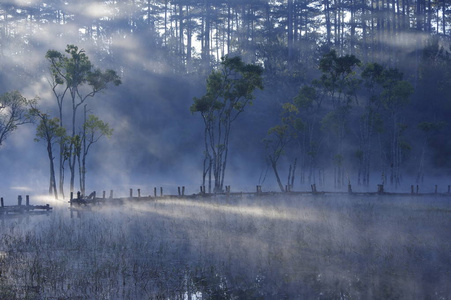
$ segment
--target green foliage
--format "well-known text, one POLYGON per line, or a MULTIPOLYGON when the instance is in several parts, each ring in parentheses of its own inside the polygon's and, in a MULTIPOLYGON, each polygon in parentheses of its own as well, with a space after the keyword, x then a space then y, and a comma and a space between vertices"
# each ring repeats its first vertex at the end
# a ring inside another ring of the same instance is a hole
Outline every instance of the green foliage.
POLYGON ((82 86, 86 84, 91 87, 92 91, 89 95, 90 96, 101 90, 106 88, 109 83, 116 85, 122 84, 120 78, 115 71, 109 69, 103 72, 99 69, 95 68, 91 62, 83 49, 79 49, 76 45, 67 45, 65 52, 67 55, 61 53, 55 50, 47 50, 46 57, 51 64, 50 69, 55 85, 66 85, 66 87, 75 92, 82 86))
POLYGON ((35 140, 38 141, 42 140, 49 141, 53 143, 58 139, 64 137, 66 134, 66 129, 60 126, 60 120, 57 118, 50 118, 47 114, 43 114, 36 129, 36 136, 35 140))
MULTIPOLYGON (((75 166, 76 161, 75 157, 80 157, 81 149, 85 136, 81 137, 76 135, 77 127, 77 122, 76 113, 78 109, 88 98, 93 97, 99 92, 107 88, 110 83, 116 86, 121 85, 121 80, 114 70, 109 69, 104 71, 94 67, 83 49, 79 49, 76 45, 68 45, 63 53, 53 50, 47 50, 46 57, 50 64, 50 69, 52 77, 50 84, 58 105, 60 121, 60 126, 63 126, 64 107, 63 103, 66 96, 70 98, 72 111, 71 130, 70 137, 60 140, 60 190, 62 190, 64 179, 64 163, 68 158, 71 175, 70 182, 70 188, 72 192, 74 188, 75 166)), ((93 131, 99 132, 103 135, 110 135, 109 131, 100 123, 93 123, 83 130, 91 129, 90 136, 93 140, 89 145, 96 141, 98 137, 93 131)))
POLYGON ((0 146, 11 133, 16 130, 18 126, 28 123, 32 121, 32 116, 30 113, 29 106, 37 101, 35 99, 29 100, 24 97, 17 91, 13 91, 11 92, 7 92, 1 95, 0 96, 0 146))
POLYGON ((373 88, 376 84, 382 85, 384 81, 384 76, 385 70, 383 66, 377 63, 369 63, 365 65, 364 69, 361 74, 361 76, 364 81, 365 86, 369 88, 373 88))
POLYGON ((384 90, 381 95, 383 104, 385 108, 391 111, 396 110, 408 104, 410 100, 410 97, 413 92, 413 86, 409 82, 401 80, 402 79, 396 80, 392 80, 391 77, 384 86, 384 90))
POLYGON ((346 118, 349 112, 349 106, 342 106, 328 113, 327 113, 325 117, 324 117, 321 122, 323 131, 324 130, 329 130, 333 133, 338 136, 342 135, 344 133, 341 131, 345 130, 346 120, 346 118))
POLYGON ((378 107, 380 103, 386 109, 393 112, 398 110, 410 102, 410 97, 413 92, 413 86, 407 81, 403 80, 403 74, 398 68, 386 68, 377 63, 368 63, 365 67, 361 74, 364 84, 369 90, 370 93, 369 98, 369 109, 375 109, 371 105, 378 107))
POLYGON ((89 115, 86 121, 83 125, 86 133, 86 135, 89 141, 96 141, 103 136, 105 136, 109 139, 112 135, 114 129, 110 128, 109 124, 101 120, 96 116, 91 114, 92 115, 89 115))
POLYGON ((319 63, 319 69, 322 73, 320 79, 313 81, 313 85, 323 90, 330 98, 334 106, 342 105, 343 100, 345 104, 350 103, 355 94, 360 82, 360 80, 356 78, 356 74, 355 69, 361 65, 361 61, 353 55, 347 55, 338 57, 336 51, 333 50, 323 56, 319 63))
POLYGON ((249 64, 245 64, 239 56, 231 58, 227 56, 222 58, 221 68, 213 71, 207 79, 207 91, 205 95, 200 98, 194 98, 194 102, 190 108, 190 112, 199 112, 203 114, 209 112, 225 110, 226 115, 230 116, 233 111, 242 112, 247 104, 252 104, 255 89, 263 89, 263 82, 262 78, 263 70, 260 66, 249 64))
POLYGON ((222 191, 223 186, 224 174, 227 160, 230 130, 233 122, 244 110, 247 105, 251 105, 254 98, 254 91, 257 89, 263 89, 263 80, 262 78, 263 70, 260 66, 249 64, 245 64, 239 56, 234 57, 224 56, 222 60, 220 68, 211 72, 207 79, 206 93, 200 98, 195 97, 190 108, 191 113, 199 112, 204 120, 205 128, 205 156, 203 177, 203 182, 207 173, 212 171, 215 179, 215 191, 222 191))
POLYGON ((315 88, 311 86, 303 86, 300 90, 298 94, 294 99, 294 103, 299 109, 303 110, 307 110, 313 107, 314 103, 316 102, 319 107, 320 103, 318 101, 318 96, 317 92, 315 88))

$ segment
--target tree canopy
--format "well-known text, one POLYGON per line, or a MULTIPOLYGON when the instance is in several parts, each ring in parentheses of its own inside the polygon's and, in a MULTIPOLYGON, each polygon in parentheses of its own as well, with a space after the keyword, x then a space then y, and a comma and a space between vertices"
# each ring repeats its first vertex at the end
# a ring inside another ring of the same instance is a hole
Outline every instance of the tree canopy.
MULTIPOLYGON (((229 57, 227 56, 222 59, 221 65, 217 70, 213 70, 207 79, 206 92, 202 97, 193 99, 193 103, 190 108, 192 113, 199 112, 203 118, 205 129, 205 157, 203 179, 204 186, 206 174, 213 172, 214 180, 214 190, 219 192, 223 190, 225 172, 229 146, 229 140, 232 124, 248 105, 251 105, 255 97, 254 92, 257 89, 263 89, 263 81, 262 76, 263 70, 260 66, 244 63, 240 57, 229 57)), ((211 189, 211 180, 209 180, 209 185, 211 189)))

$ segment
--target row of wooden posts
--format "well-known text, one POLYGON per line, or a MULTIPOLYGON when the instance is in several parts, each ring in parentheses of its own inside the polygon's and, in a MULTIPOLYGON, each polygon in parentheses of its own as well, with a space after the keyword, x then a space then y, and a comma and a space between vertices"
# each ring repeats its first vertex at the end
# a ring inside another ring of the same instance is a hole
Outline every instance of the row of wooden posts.
POLYGON ((45 213, 50 211, 53 209, 49 204, 43 205, 30 205, 30 199, 29 195, 26 195, 25 200, 25 205, 23 205, 23 198, 20 194, 17 201, 17 205, 5 206, 4 199, 2 196, 0 199, 0 216, 5 215, 14 215, 26 213, 40 213, 44 212, 45 213))
MULTIPOLYGON (((3 197, 0 198, 0 215, 19 215, 25 213, 37 213, 48 212, 52 210, 49 204, 43 205, 30 205, 30 199, 29 195, 25 195, 25 205, 23 205, 23 199, 21 195, 18 195, 17 205, 5 206, 3 197)), ((434 185, 434 193, 420 193, 419 185, 411 185, 410 193, 387 193, 384 189, 384 185, 381 184, 377 185, 377 192, 373 193, 354 193, 350 184, 349 183, 347 193, 351 194, 360 195, 427 195, 434 194, 451 196, 451 185, 447 185, 447 193, 438 193, 438 185, 434 185)), ((185 186, 179 186, 177 190, 179 195, 164 195, 163 191, 163 187, 158 188, 156 186, 153 191, 153 197, 184 197, 213 196, 219 193, 206 193, 205 186, 200 186, 200 193, 189 196, 185 196, 185 186)), ((80 192, 77 193, 77 198, 73 198, 73 194, 71 192, 70 205, 77 204, 93 204, 98 203, 107 202, 106 193, 104 190, 103 192, 102 198, 96 198, 96 192, 92 193, 87 197, 80 194, 80 192)), ((262 192, 262 185, 256 185, 256 192, 241 192, 231 193, 231 185, 225 187, 225 192, 218 194, 232 195, 267 195, 282 194, 275 192, 262 192)), ((133 189, 130 189, 129 196, 128 198, 113 198, 113 190, 110 190, 109 198, 113 204, 115 199, 122 204, 122 200, 133 199, 140 199, 152 198, 152 196, 142 196, 141 189, 137 189, 137 197, 134 196, 133 189)), ((311 184, 311 192, 304 192, 292 191, 291 186, 286 186, 285 193, 294 194, 344 194, 339 192, 318 192, 315 184, 311 184)))
MULTIPOLYGON (((223 193, 207 193, 205 186, 200 186, 200 193, 189 196, 185 196, 185 186, 178 186, 177 190, 178 194, 176 195, 164 195, 163 187, 154 187, 153 191, 153 198, 162 197, 190 197, 205 196, 221 194, 229 195, 230 194, 252 194, 256 195, 269 194, 277 194, 277 192, 262 192, 262 185, 256 185, 256 192, 241 192, 231 193, 231 185, 227 185, 223 193)), ((300 194, 304 194, 308 193, 315 194, 341 194, 344 192, 319 192, 317 189, 316 184, 312 184, 310 192, 293 191, 291 187, 287 185, 285 188, 285 193, 300 194)), ((353 192, 351 184, 348 185, 347 193, 352 194, 385 194, 408 195, 410 193, 387 193, 384 189, 384 185, 380 184, 377 185, 377 192, 373 193, 369 192, 357 193, 353 192)), ((96 192, 91 193, 89 196, 82 196, 79 191, 77 194, 77 198, 73 198, 73 193, 71 193, 71 202, 77 200, 84 199, 82 200, 99 199, 106 199, 106 191, 104 191, 101 198, 96 198, 96 192)), ((139 187, 137 190, 137 196, 135 196, 132 188, 129 189, 129 199, 136 198, 151 198, 152 195, 143 196, 139 187)), ((411 189, 410 194, 416 194, 420 195, 420 192, 419 185, 411 185, 411 189)), ((114 198, 114 191, 110 189, 109 199, 120 199, 122 198, 114 198)), ((434 194, 438 194, 438 185, 434 185, 434 194)), ((448 185, 447 190, 447 194, 451 194, 451 185, 448 185)), ((123 199, 127 199, 125 196, 123 199)))

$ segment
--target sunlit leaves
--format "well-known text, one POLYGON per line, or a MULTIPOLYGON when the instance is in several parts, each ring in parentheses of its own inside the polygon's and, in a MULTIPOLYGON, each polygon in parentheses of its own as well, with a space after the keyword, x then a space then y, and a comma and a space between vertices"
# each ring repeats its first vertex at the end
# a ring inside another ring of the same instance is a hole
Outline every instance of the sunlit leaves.
MULTIPOLYGON (((64 182, 64 164, 67 158, 69 161, 69 166, 71 174, 71 190, 73 190, 75 171, 75 157, 80 157, 80 148, 82 143, 87 140, 85 135, 82 141, 80 135, 76 135, 77 127, 77 122, 76 113, 79 107, 89 98, 93 97, 99 92, 107 88, 109 84, 113 84, 117 86, 121 84, 121 80, 114 70, 109 70, 103 71, 92 64, 85 51, 74 45, 67 45, 64 53, 54 50, 47 50, 46 57, 50 64, 50 72, 52 76, 50 84, 58 105, 60 127, 64 124, 63 119, 65 107, 63 104, 65 98, 70 98, 71 103, 70 110, 72 114, 70 138, 60 140, 60 191, 64 182), (67 149, 68 155, 65 154, 67 149)), ((102 136, 111 134, 105 124, 97 120, 90 119, 91 123, 83 125, 85 132, 90 130, 92 139, 96 140, 94 132, 98 133, 102 136)), ((84 166, 81 173, 85 173, 84 166)))
POLYGON ((13 91, 11 92, 7 92, 0 96, 0 146, 11 133, 20 125, 27 123, 31 121, 28 106, 36 100, 28 100, 24 97, 17 91, 13 91))
POLYGON ((224 113, 231 116, 233 110, 237 112, 243 111, 246 104, 250 104, 250 102, 254 97, 253 93, 255 89, 263 89, 263 82, 262 77, 263 69, 258 66, 245 64, 240 57, 229 57, 227 56, 222 59, 221 68, 212 72, 207 79, 207 91, 205 95, 200 98, 194 98, 194 103, 190 108, 191 112, 198 112, 203 113, 216 111, 220 113, 224 113))
POLYGON ((109 124, 103 121, 96 116, 91 114, 92 115, 89 115, 83 126, 84 126, 84 130, 85 130, 88 141, 93 142, 97 141, 100 137, 105 136, 109 138, 110 138, 113 132, 113 128, 110 128, 109 124))
POLYGON ((190 107, 191 112, 206 112, 212 110, 219 111, 225 108, 230 116, 233 110, 241 112, 244 108, 254 97, 253 93, 255 89, 263 89, 263 83, 262 76, 263 70, 260 66, 245 64, 240 57, 229 57, 227 56, 222 59, 220 70, 214 70, 207 79, 207 92, 202 98, 194 98, 194 104, 190 107))
POLYGON ((36 129, 36 136, 35 140, 37 141, 44 140, 53 143, 66 135, 66 129, 58 124, 60 122, 58 118, 51 118, 46 114, 42 114, 38 125, 36 129))
POLYGON ((116 85, 122 84, 120 78, 115 71, 109 69, 103 72, 99 69, 94 67, 83 49, 79 49, 76 45, 67 45, 65 51, 66 55, 56 50, 47 50, 46 57, 50 63, 50 68, 53 79, 56 85, 65 85, 70 89, 77 90, 82 86, 86 84, 91 87, 93 94, 106 88, 109 83, 116 85))

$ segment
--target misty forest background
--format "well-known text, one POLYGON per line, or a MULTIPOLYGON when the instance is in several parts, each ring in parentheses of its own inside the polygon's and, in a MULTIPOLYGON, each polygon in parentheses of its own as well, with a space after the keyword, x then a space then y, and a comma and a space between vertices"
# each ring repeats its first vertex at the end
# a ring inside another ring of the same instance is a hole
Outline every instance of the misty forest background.
MULTIPOLYGON (((225 183, 240 191, 260 183, 269 189, 279 189, 273 171, 277 170, 284 186, 295 165, 293 189, 308 189, 313 182, 327 189, 344 187, 350 182, 354 189, 367 187, 372 191, 381 181, 391 186, 419 183, 428 178, 451 175, 451 146, 449 118, 451 114, 450 2, 443 0, 290 0, 284 1, 188 0, 63 1, 57 0, 39 1, 11 0, 0 3, 0 94, 17 90, 28 99, 38 97, 39 108, 57 117, 57 105, 49 83, 51 75, 46 54, 50 48, 63 53, 69 43, 84 49, 94 65, 103 69, 114 69, 121 78, 122 85, 110 87, 87 102, 89 111, 94 113, 114 130, 112 136, 95 144, 88 157, 87 190, 128 188, 136 186, 153 186, 190 186, 195 193, 202 181, 204 151, 204 125, 200 115, 189 111, 195 97, 201 97, 206 92, 206 79, 213 69, 220 67, 221 56, 240 56, 244 62, 263 66, 263 89, 254 91, 255 100, 232 125, 225 183)), ((48 186, 48 161, 45 144, 34 142, 37 125, 27 124, 19 127, 2 145, 0 151, 1 193, 20 190, 45 192, 48 186)))

